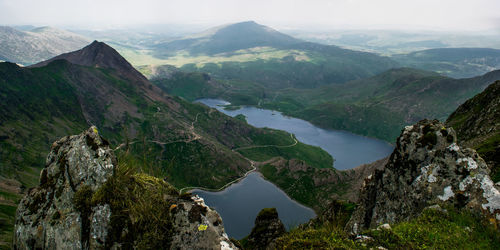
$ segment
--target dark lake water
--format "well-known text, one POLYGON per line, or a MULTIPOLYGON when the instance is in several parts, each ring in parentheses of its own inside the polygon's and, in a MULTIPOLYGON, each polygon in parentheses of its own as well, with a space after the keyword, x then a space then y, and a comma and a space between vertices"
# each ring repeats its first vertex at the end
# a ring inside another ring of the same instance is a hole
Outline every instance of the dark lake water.
MULTIPOLYGON (((352 134, 348 132, 342 131, 321 129, 304 120, 284 116, 280 112, 252 107, 244 107, 240 109, 231 111, 225 110, 219 105, 230 104, 222 100, 210 99, 201 99, 197 101, 217 109, 222 112, 233 117, 239 114, 245 115, 248 123, 256 127, 265 127, 282 130, 295 134, 298 140, 304 143, 321 147, 335 158, 334 167, 340 170, 348 169, 386 157, 392 152, 393 147, 384 141, 352 134)), ((277 208, 279 216, 287 228, 306 222, 315 216, 314 211, 292 200, 281 190, 273 184, 265 180, 257 173, 252 173, 238 183, 234 184, 220 192, 212 192, 197 190, 192 192, 204 198, 207 205, 214 208, 222 217, 226 231, 230 237, 238 239, 248 235, 253 227, 256 216, 262 208, 273 207, 277 208)))
POLYGON ((307 221, 316 216, 313 210, 298 203, 290 198, 281 190, 271 183, 261 177, 259 173, 253 172, 241 181, 232 185, 221 192, 210 192, 199 190, 193 190, 192 192, 204 198, 207 205, 216 209, 223 219, 224 226, 228 235, 237 239, 240 239, 248 235, 253 227, 256 216, 262 208, 273 207, 277 209, 280 218, 288 230, 291 227, 296 226, 307 221))
POLYGON ((295 134, 296 138, 303 143, 320 147, 331 155, 335 159, 334 168, 341 170, 350 169, 365 163, 369 163, 387 156, 393 151, 393 146, 386 142, 376 139, 357 135, 344 131, 323 129, 315 126, 308 122, 300 119, 284 116, 280 112, 252 107, 244 107, 240 109, 231 111, 225 110, 219 105, 230 104, 222 100, 212 99, 201 99, 197 101, 211 107, 216 108, 222 112, 233 117, 239 114, 245 115, 248 123, 256 127, 265 127, 282 130, 295 134))

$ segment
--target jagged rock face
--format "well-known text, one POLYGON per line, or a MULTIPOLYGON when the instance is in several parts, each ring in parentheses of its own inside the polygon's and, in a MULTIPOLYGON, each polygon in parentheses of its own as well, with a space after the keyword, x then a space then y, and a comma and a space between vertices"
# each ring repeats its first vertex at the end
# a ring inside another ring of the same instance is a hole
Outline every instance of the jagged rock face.
POLYGON ((412 126, 406 126, 398 140, 396 147, 384 169, 377 171, 366 179, 360 195, 360 204, 347 225, 347 230, 354 233, 358 233, 362 230, 375 227, 384 223, 393 223, 409 219, 418 216, 423 209, 433 204, 447 203, 459 208, 465 207, 482 212, 497 222, 500 221, 500 194, 489 176, 489 170, 484 161, 474 150, 460 147, 456 144, 456 136, 453 128, 445 128, 443 124, 438 121, 423 120, 412 126))
MULTIPOLYGON (((129 206, 138 200, 123 201, 118 204, 127 204, 118 211, 116 203, 110 202, 109 198, 120 194, 107 192, 112 183, 129 184, 112 187, 128 195, 131 189, 138 190, 139 195, 144 191, 166 190, 168 192, 158 195, 162 205, 153 207, 162 211, 161 216, 167 216, 169 232, 165 232, 167 241, 163 247, 181 249, 236 249, 225 233, 220 216, 205 205, 202 199, 188 195, 181 196, 167 183, 159 179, 143 174, 134 174, 124 178, 125 183, 115 182, 118 167, 116 158, 105 140, 100 137, 96 127, 92 127, 80 135, 65 137, 54 143, 48 156, 46 166, 41 173, 39 186, 30 190, 20 203, 16 215, 14 245, 15 249, 95 249, 112 248, 117 249, 134 247, 139 240, 143 239, 147 242, 156 239, 148 235, 132 235, 130 234, 151 233, 142 229, 155 222, 154 218, 138 220, 137 213, 122 213, 138 208, 129 206), (127 218, 120 220, 115 218, 125 215, 127 218), (127 222, 119 226, 116 221, 127 222), (118 215, 113 218, 115 211, 118 215)), ((133 196, 123 196, 127 198, 138 198, 133 196)))
POLYGON ((251 233, 248 237, 248 245, 253 249, 265 249, 269 248, 273 241, 280 236, 286 232, 285 228, 278 216, 277 210, 274 208, 263 208, 259 213, 255 220, 255 225, 251 233))
POLYGON ((97 219, 89 222, 87 218, 82 218, 81 212, 77 210, 73 202, 76 193, 83 187, 90 187, 96 191, 112 174, 116 164, 116 160, 106 141, 99 136, 96 128, 92 127, 81 135, 65 137, 54 143, 47 158, 46 167, 42 170, 40 178, 40 186, 30 190, 28 194, 21 201, 17 210, 16 218, 14 246, 18 249, 33 249, 37 248, 50 249, 60 248, 71 249, 95 248, 100 246, 99 241, 105 241, 105 235, 94 234, 91 238, 89 230, 91 227, 93 232, 106 231, 101 227, 106 225, 109 220, 109 208, 103 207, 97 208, 88 216, 97 219))

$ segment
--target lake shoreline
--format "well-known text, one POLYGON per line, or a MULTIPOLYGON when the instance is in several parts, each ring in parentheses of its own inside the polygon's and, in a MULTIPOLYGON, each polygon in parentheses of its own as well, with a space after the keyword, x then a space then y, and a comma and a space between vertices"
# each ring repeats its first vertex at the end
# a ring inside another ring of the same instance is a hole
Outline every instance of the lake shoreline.
POLYGON ((214 108, 227 115, 234 116, 241 114, 245 116, 248 124, 257 127, 266 127, 285 131, 294 135, 301 143, 320 147, 335 159, 333 166, 338 171, 353 169, 361 165, 373 162, 386 157, 393 151, 394 146, 386 141, 379 139, 355 134, 349 131, 343 130, 327 129, 319 127, 308 121, 284 114, 280 111, 261 108, 253 106, 238 106, 239 109, 226 110, 225 107, 232 104, 230 102, 219 99, 204 98, 196 100, 195 102, 201 103, 209 107, 214 108))

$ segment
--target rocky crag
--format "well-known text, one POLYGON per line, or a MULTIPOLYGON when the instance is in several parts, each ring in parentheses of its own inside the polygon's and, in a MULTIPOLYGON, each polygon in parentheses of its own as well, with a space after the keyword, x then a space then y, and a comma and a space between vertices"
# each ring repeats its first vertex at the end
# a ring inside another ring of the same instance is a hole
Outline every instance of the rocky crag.
POLYGON ((449 205, 459 208, 467 208, 473 211, 479 211, 496 224, 500 222, 500 192, 489 176, 490 171, 485 162, 475 150, 461 147, 457 145, 455 131, 451 128, 447 128, 439 121, 423 120, 414 125, 405 127, 397 142, 396 147, 383 170, 378 170, 366 179, 360 194, 360 203, 346 227, 350 232, 354 233, 386 223, 394 223, 411 219, 416 217, 427 207, 435 205, 449 205))
POLYGON ((147 175, 135 173, 129 165, 118 161, 106 140, 100 137, 96 127, 92 127, 80 135, 64 137, 53 144, 44 168, 41 173, 39 186, 30 190, 20 203, 16 215, 14 249, 62 249, 143 248, 216 249, 231 249, 236 248, 224 232, 221 218, 216 212, 205 205, 202 199, 196 196, 186 195, 181 196, 172 186, 162 180, 147 175))
POLYGON ((260 211, 255 220, 255 225, 247 239, 246 248, 251 249, 274 249, 273 244, 274 240, 282 235, 286 232, 285 228, 283 224, 279 218, 276 208, 265 208, 260 211))

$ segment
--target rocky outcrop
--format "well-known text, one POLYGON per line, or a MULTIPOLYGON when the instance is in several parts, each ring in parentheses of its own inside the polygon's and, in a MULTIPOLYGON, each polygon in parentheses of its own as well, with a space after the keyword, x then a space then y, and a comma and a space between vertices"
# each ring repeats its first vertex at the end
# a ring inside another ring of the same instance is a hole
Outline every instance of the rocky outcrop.
POLYGON ((492 171, 491 177, 496 181, 500 181, 500 81, 496 81, 489 86, 481 93, 470 99, 458 107, 449 117, 446 122, 447 125, 452 127, 456 130, 459 144, 468 147, 474 148, 487 163, 492 171))
POLYGON ((255 220, 255 225, 247 239, 248 248, 253 249, 272 249, 272 242, 277 238, 282 235, 286 232, 285 228, 283 224, 279 218, 276 208, 263 208, 259 213, 255 220))
POLYGON ((458 208, 468 208, 475 211, 480 211, 497 224, 500 220, 500 193, 489 177, 489 170, 482 158, 472 149, 459 147, 456 143, 456 136, 453 128, 447 128, 438 121, 423 120, 412 126, 407 126, 398 139, 396 147, 384 169, 378 170, 366 179, 360 195, 360 203, 347 225, 349 232, 358 233, 367 228, 372 228, 385 223, 394 223, 416 217, 427 207, 436 204, 443 204, 452 205, 458 208))
POLYGON ((80 212, 74 203, 76 193, 89 187, 94 191, 101 187, 112 174, 116 164, 116 158, 104 139, 99 137, 96 127, 92 127, 81 135, 65 137, 53 144, 46 162, 46 167, 41 171, 39 187, 30 190, 26 196, 22 199, 18 207, 16 217, 14 246, 19 249, 71 249, 98 248, 105 240, 105 235, 92 234, 98 231, 103 231, 102 227, 109 223, 109 207, 97 207, 87 213, 80 212), (95 216, 101 217, 100 220, 92 221, 95 216))
POLYGON ((92 127, 80 135, 65 137, 54 143, 47 158, 46 166, 41 173, 39 186, 30 190, 20 203, 16 215, 14 249, 67 249, 140 248, 215 249, 230 249, 235 248, 225 233, 220 216, 214 211, 206 206, 201 198, 188 195, 181 196, 172 186, 162 180, 143 174, 137 174, 128 167, 118 164, 113 152, 106 141, 100 137, 96 127, 92 127))

